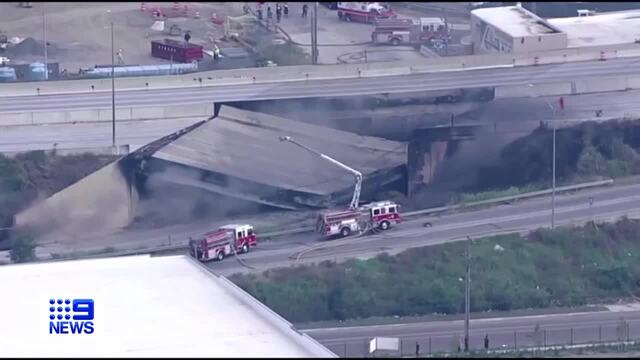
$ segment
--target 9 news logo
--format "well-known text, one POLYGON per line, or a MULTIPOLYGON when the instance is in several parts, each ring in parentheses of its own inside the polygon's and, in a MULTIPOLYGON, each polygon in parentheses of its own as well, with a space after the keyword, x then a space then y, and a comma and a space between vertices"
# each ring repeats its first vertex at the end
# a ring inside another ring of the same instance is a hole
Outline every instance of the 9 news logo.
POLYGON ((72 301, 68 299, 49 299, 49 314, 49 334, 92 334, 94 331, 94 324, 92 320, 94 319, 94 303, 93 299, 73 299, 72 301))

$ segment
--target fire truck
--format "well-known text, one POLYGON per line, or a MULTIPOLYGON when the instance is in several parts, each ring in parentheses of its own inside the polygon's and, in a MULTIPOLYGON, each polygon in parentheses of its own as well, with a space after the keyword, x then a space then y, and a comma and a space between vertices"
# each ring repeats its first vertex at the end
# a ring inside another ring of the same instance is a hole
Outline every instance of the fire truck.
POLYGON ((377 2, 337 2, 337 15, 340 20, 349 21, 355 21, 367 23, 373 23, 378 19, 394 18, 398 16, 392 11, 388 5, 382 5, 377 2))
POLYGON ((376 202, 361 206, 358 205, 360 197, 362 182, 362 173, 328 156, 299 143, 288 136, 280 137, 280 141, 288 141, 352 173, 355 178, 355 185, 353 195, 348 209, 324 211, 319 214, 316 223, 316 229, 323 237, 331 237, 337 235, 344 237, 351 235, 353 233, 363 233, 367 231, 375 229, 386 230, 390 228, 392 223, 401 223, 401 218, 399 212, 399 205, 391 201, 376 202))
POLYGON ((347 210, 336 210, 323 212, 319 214, 316 224, 316 231, 325 238, 335 236, 346 237, 355 233, 361 233, 372 229, 388 230, 392 224, 399 224, 402 220, 399 211, 399 205, 391 201, 382 201, 364 205, 355 210, 351 209, 347 210))
POLYGON ((233 254, 241 254, 248 253, 251 247, 257 246, 257 238, 254 233, 253 226, 245 224, 231 224, 220 227, 217 231, 206 233, 200 240, 190 239, 189 243, 190 253, 193 257, 201 261, 205 261, 214 260, 221 261, 227 256, 233 254))
POLYGON ((376 21, 376 27, 372 34, 372 40, 375 44, 410 45, 419 45, 437 40, 450 41, 450 26, 443 19, 434 17, 432 18, 408 19, 381 19, 376 21))

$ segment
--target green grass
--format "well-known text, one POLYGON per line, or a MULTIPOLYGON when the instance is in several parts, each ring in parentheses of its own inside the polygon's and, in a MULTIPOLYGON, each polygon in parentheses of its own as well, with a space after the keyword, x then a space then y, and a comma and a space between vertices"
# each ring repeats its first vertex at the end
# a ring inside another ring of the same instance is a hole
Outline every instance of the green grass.
MULTIPOLYGON (((490 237, 476 240, 472 246, 473 262, 473 279, 471 308, 472 312, 583 305, 589 302, 640 293, 640 222, 626 219, 613 224, 602 224, 596 229, 591 226, 536 231, 525 237, 515 234, 490 237), (498 243, 505 250, 499 251, 493 249, 498 243)), ((255 297, 292 322, 304 322, 366 318, 374 316, 412 316, 436 313, 450 314, 462 312, 464 307, 464 286, 459 280, 465 273, 464 255, 466 247, 465 241, 427 247, 415 248, 393 256, 382 254, 373 259, 363 260, 351 259, 343 263, 325 262, 315 265, 273 269, 258 275, 232 275, 232 280, 255 297)))

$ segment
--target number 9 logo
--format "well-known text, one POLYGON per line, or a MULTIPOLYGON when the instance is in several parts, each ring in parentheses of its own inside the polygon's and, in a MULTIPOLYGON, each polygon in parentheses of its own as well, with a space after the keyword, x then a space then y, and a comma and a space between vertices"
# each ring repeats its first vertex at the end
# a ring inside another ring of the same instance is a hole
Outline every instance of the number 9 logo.
POLYGON ((73 320, 94 320, 94 301, 91 299, 73 299, 73 310, 74 314, 73 316, 73 320))

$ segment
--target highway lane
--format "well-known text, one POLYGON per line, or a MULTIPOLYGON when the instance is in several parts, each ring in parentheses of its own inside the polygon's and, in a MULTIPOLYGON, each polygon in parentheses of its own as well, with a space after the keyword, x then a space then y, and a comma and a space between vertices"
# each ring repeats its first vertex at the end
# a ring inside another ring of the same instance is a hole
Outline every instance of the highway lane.
MULTIPOLYGON (((49 150, 53 148, 55 143, 58 149, 83 149, 110 146, 112 137, 112 126, 110 122, 103 122, 99 123, 86 123, 3 127, 0 133, 0 153, 36 150, 49 150)), ((161 120, 150 120, 130 122, 117 122, 116 127, 116 144, 130 144, 130 152, 157 139, 177 131, 204 119, 200 117, 192 118, 161 120)))
MULTIPOLYGON (((263 271, 269 268, 316 262, 327 260, 339 261, 351 257, 366 258, 382 252, 395 253, 414 247, 432 245, 465 239, 467 235, 477 237, 510 232, 522 232, 542 227, 549 227, 551 213, 549 196, 485 209, 424 218, 413 219, 394 227, 388 231, 366 236, 320 242, 316 234, 303 234, 265 246, 258 247, 255 251, 241 256, 242 263, 229 259, 222 262, 210 262, 206 265, 215 272, 224 276, 239 272, 263 271), (426 221, 432 222, 432 227, 423 227, 426 221)), ((640 216, 640 184, 634 184, 581 191, 571 194, 558 194, 556 198, 556 224, 581 224, 594 219, 599 221, 618 218, 627 214, 635 217, 640 216), (594 199, 593 206, 588 205, 590 196, 594 199)))
MULTIPOLYGON (((517 98, 497 99, 488 103, 479 104, 477 108, 459 118, 460 123, 467 119, 475 123, 479 122, 488 124, 497 123, 496 132, 525 132, 537 126, 540 120, 593 118, 595 110, 602 109, 605 117, 622 117, 630 114, 640 116, 640 89, 621 92, 585 94, 565 97, 565 110, 561 112, 551 112, 547 104, 556 102, 558 97, 517 98)), ((32 126, 19 126, 3 127, 0 133, 0 152, 9 152, 35 150, 50 150, 56 142, 58 148, 68 149, 111 146, 111 123, 85 123, 32 126)), ((201 120, 200 118, 177 119, 117 122, 116 134, 116 144, 129 144, 134 149, 201 120)), ((284 116, 294 119, 303 119, 304 113, 293 113, 284 116)))
MULTIPOLYGON (((618 341, 619 327, 622 319, 628 323, 629 339, 640 339, 640 310, 622 312, 602 311, 510 317, 475 319, 470 319, 470 348, 478 350, 483 348, 484 336, 488 335, 490 348, 537 346, 537 344, 551 346, 584 343, 591 341, 618 341), (538 323, 541 331, 536 334, 534 330, 538 323)), ((421 354, 427 354, 429 350, 429 339, 431 339, 431 352, 452 351, 454 341, 459 337, 464 337, 464 327, 463 320, 451 320, 397 324, 313 329, 300 330, 311 336, 342 357, 347 350, 347 355, 354 356, 362 355, 365 343, 375 336, 402 338, 404 355, 415 354, 416 341, 420 344, 421 354)), ((626 340, 625 332, 622 339, 626 340)))
MULTIPOLYGON (((123 90, 116 93, 116 103, 120 106, 149 106, 159 104, 167 105, 212 102, 220 102, 333 96, 365 95, 378 93, 382 91, 389 93, 452 89, 470 87, 518 85, 530 83, 557 82, 602 77, 610 77, 636 74, 640 69, 640 57, 632 57, 601 61, 591 61, 523 67, 501 68, 427 73, 407 75, 369 77, 326 80, 308 80, 237 85, 224 85, 208 84, 174 89, 152 90, 123 90)), ((58 110, 96 108, 108 108, 111 104, 111 92, 97 92, 95 93, 10 97, 0 98, 0 112, 12 112, 58 110)))

